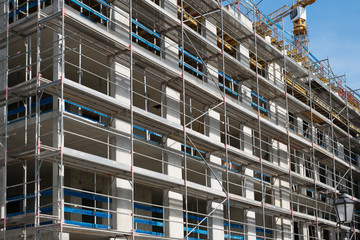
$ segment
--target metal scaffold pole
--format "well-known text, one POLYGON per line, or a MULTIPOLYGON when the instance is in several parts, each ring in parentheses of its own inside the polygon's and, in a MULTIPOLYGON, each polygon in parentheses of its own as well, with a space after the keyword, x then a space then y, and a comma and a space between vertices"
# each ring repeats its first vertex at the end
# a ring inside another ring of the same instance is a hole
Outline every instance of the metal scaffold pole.
MULTIPOLYGON (((254 50, 255 60, 256 78, 257 110, 258 135, 258 139, 259 145, 257 149, 256 146, 256 140, 255 141, 255 149, 259 150, 260 173, 261 191, 261 197, 262 219, 262 224, 263 238, 266 239, 266 230, 265 232, 266 227, 265 220, 266 222, 265 213, 265 205, 266 191, 264 181, 263 163, 262 152, 262 138, 261 123, 260 102, 260 98, 259 75, 259 64, 257 44, 257 23, 261 21, 261 13, 258 9, 254 0, 253 3, 254 29, 254 50), (259 20, 257 17, 259 13, 259 20)), ((255 131, 253 131, 255 136, 253 137, 256 139, 256 136, 255 131)))
POLYGON ((64 184, 64 173, 65 175, 64 158, 63 153, 65 144, 64 137, 64 113, 65 109, 64 90, 65 68, 65 0, 60 0, 61 20, 61 38, 60 42, 61 46, 61 60, 60 58, 61 69, 60 78, 61 76, 60 95, 60 127, 59 132, 60 136, 59 143, 60 150, 59 171, 59 195, 60 202, 59 206, 60 228, 60 232, 59 236, 61 240, 63 239, 63 226, 65 222, 64 207, 65 209, 64 184))
POLYGON ((221 0, 220 3, 220 10, 221 32, 221 47, 222 59, 222 63, 223 85, 224 83, 223 91, 222 96, 223 94, 223 98, 224 120, 224 139, 225 153, 226 175, 226 196, 227 202, 226 200, 227 222, 228 220, 227 230, 228 238, 232 237, 231 236, 231 228, 230 197, 229 193, 230 189, 229 178, 229 170, 231 166, 231 165, 228 154, 228 140, 229 120, 227 116, 226 90, 225 83, 226 76, 225 61, 225 49, 224 44, 225 46, 224 31, 224 11, 223 0, 221 0))
MULTIPOLYGON (((289 193, 290 197, 289 198, 290 202, 291 222, 294 223, 294 208, 293 185, 291 164, 291 148, 290 127, 290 120, 289 103, 287 85, 287 67, 286 50, 284 45, 282 49, 283 61, 283 69, 281 73, 282 78, 283 76, 284 91, 285 97, 284 95, 285 100, 286 118, 285 123, 286 121, 287 139, 287 161, 289 168, 289 193)), ((284 19, 282 19, 282 38, 284 41, 285 37, 285 32, 284 19)), ((295 233, 294 232, 294 224, 291 224, 291 234, 295 233)), ((297 164, 296 157, 297 159, 296 152, 294 152, 294 154, 293 152, 296 165, 297 164)), ((295 131, 298 127, 294 126, 293 126, 293 127, 295 131)), ((296 122, 293 118, 294 125, 296 124, 296 122)))
POLYGON ((4 79, 4 86, 2 86, 5 91, 5 105, 3 111, 3 118, 4 130, 3 143, 0 147, 3 148, 4 157, 1 166, 2 182, 1 186, 2 196, 1 203, 2 201, 1 208, 1 212, 2 216, 0 216, 4 219, 3 228, 3 236, 4 240, 8 239, 7 238, 7 187, 8 189, 7 182, 8 154, 8 118, 7 114, 9 105, 8 101, 9 97, 9 67, 8 63, 9 53, 9 33, 10 29, 9 20, 9 5, 8 1, 4 1, 3 4, 6 4, 4 16, 6 17, 6 21, 3 24, 5 29, 0 29, 6 33, 6 47, 4 59, 1 61, 5 61, 5 69, 0 69, 0 71, 4 76, 3 81, 4 79))
POLYGON ((189 238, 189 226, 188 219, 189 221, 188 210, 188 191, 187 180, 188 176, 187 169, 187 160, 186 149, 187 145, 186 122, 186 88, 185 75, 184 77, 185 71, 185 57, 184 26, 184 0, 181 0, 180 4, 181 12, 180 11, 181 17, 181 50, 182 48, 181 55, 181 69, 182 91, 182 97, 183 109, 182 107, 183 115, 183 138, 184 150, 183 154, 184 164, 184 174, 185 196, 185 202, 184 200, 185 206, 185 239, 188 240, 189 238))
MULTIPOLYGON (((313 112, 314 106, 313 107, 312 79, 313 81, 310 70, 308 68, 307 72, 308 74, 307 76, 308 80, 309 96, 310 116, 310 127, 311 135, 310 133, 311 139, 311 155, 310 157, 313 168, 313 173, 314 183, 314 187, 315 209, 315 219, 316 223, 315 231, 316 237, 319 236, 318 212, 318 203, 317 182, 317 176, 318 172, 316 169, 316 163, 315 146, 315 142, 317 138, 315 134, 314 133, 314 125, 313 112)), ((306 54, 309 55, 309 50, 307 50, 306 54)))
POLYGON ((336 185, 337 187, 336 170, 336 166, 335 151, 338 151, 334 149, 338 146, 335 145, 334 123, 334 117, 333 115, 334 111, 333 106, 332 85, 331 80, 334 80, 335 83, 335 79, 330 78, 329 81, 329 95, 330 103, 329 101, 330 107, 330 113, 329 113, 331 124, 330 123, 331 133, 331 138, 330 143, 332 158, 332 171, 333 181, 334 191, 332 194, 333 199, 336 200, 337 192, 336 185))
POLYGON ((351 143, 350 123, 349 108, 349 104, 348 93, 349 95, 347 84, 347 79, 346 75, 344 76, 345 80, 346 99, 346 111, 347 127, 347 131, 348 149, 348 155, 350 170, 349 169, 350 179, 350 191, 347 193, 350 194, 352 196, 352 200, 354 200, 354 188, 353 169, 353 165, 352 161, 353 157, 351 143))
POLYGON ((134 67, 133 46, 132 36, 133 30, 133 26, 132 22, 133 16, 133 0, 129 0, 129 39, 130 61, 130 135, 131 147, 130 145, 131 159, 131 205, 132 227, 132 239, 134 240, 135 238, 135 193, 134 170, 134 115, 133 111, 134 101, 134 79, 133 75, 134 75, 133 71, 134 67))
POLYGON ((35 117, 36 115, 35 128, 35 167, 34 169, 35 173, 34 177, 35 183, 35 189, 34 196, 35 194, 34 209, 34 230, 36 239, 41 239, 41 234, 38 227, 40 226, 40 170, 41 166, 40 162, 41 146, 40 136, 41 132, 40 125, 40 110, 41 90, 39 90, 40 86, 41 68, 40 63, 41 65, 41 21, 41 1, 37 0, 37 7, 36 40, 36 97, 35 104, 36 108, 35 117))

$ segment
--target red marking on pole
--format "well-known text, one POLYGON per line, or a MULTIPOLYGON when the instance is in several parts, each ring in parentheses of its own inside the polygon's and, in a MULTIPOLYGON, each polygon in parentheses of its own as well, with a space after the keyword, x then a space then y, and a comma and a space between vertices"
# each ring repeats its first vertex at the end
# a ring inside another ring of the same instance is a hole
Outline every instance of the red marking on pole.
POLYGON ((7 24, 7 35, 9 35, 9 32, 10 26, 11 25, 7 24))
POLYGON ((61 219, 60 222, 60 230, 62 233, 63 229, 63 219, 61 219))
POLYGON ((37 78, 38 76, 38 79, 37 79, 39 86, 40 84, 40 79, 41 75, 39 71, 37 78))
POLYGON ((60 148, 60 153, 62 157, 63 155, 63 151, 64 149, 62 145, 60 148))
POLYGON ((8 88, 7 86, 5 90, 6 92, 6 96, 5 96, 7 101, 8 97, 8 88))

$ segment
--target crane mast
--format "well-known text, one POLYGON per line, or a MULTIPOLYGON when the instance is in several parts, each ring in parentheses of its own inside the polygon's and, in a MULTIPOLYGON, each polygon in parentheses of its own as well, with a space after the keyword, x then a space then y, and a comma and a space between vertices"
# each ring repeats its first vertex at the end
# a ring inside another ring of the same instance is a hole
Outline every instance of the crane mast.
POLYGON ((290 13, 290 18, 293 23, 293 33, 297 38, 298 41, 306 47, 307 47, 308 39, 308 34, 306 22, 306 11, 305 7, 312 4, 316 2, 316 0, 298 0, 295 4, 295 0, 293 0, 293 5, 291 9, 292 9, 290 13))
POLYGON ((285 5, 269 15, 272 21, 277 22, 282 21, 280 20, 289 15, 290 15, 290 18, 293 23, 293 33, 296 38, 297 43, 307 47, 308 38, 307 40, 307 38, 308 34, 306 22, 306 6, 308 6, 316 2, 318 0, 293 0, 293 3, 291 7, 287 5, 285 5))

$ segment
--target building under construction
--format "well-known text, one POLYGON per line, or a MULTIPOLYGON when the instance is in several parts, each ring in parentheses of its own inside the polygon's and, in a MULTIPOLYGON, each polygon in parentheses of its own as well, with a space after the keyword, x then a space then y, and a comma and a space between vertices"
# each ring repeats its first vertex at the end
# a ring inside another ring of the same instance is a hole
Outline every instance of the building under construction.
POLYGON ((215 239, 259 240, 272 239, 297 240, 338 239, 342 229, 348 229, 353 240, 357 239, 360 227, 360 97, 346 85, 346 77, 334 74, 327 60, 318 60, 298 38, 284 28, 284 21, 275 21, 257 8, 252 0, 32 0, 0 0, 0 181, 1 239, 105 239, 215 239), (353 224, 338 226, 333 204, 338 197, 340 186, 345 187, 349 196, 357 203, 353 224))

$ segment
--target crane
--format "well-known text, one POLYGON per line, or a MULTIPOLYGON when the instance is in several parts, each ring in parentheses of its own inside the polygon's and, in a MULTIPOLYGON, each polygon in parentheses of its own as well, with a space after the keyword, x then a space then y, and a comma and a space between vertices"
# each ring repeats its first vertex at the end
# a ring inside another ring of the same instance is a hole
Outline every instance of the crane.
POLYGON ((273 22, 278 22, 283 18, 289 15, 290 15, 290 19, 293 23, 293 33, 296 37, 299 43, 300 43, 304 46, 307 47, 307 41, 308 43, 307 37, 308 35, 306 23, 306 11, 305 7, 310 5, 316 2, 318 0, 293 0, 293 4, 290 8, 287 4, 272 13, 268 15, 273 22))

